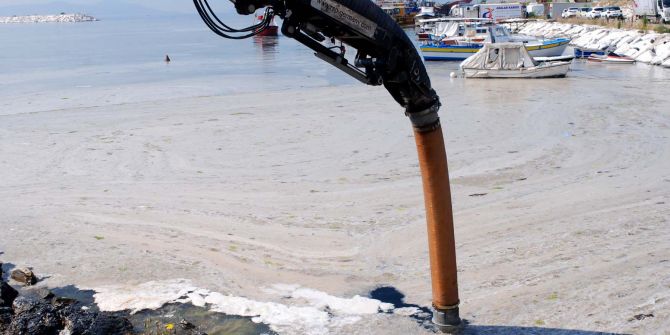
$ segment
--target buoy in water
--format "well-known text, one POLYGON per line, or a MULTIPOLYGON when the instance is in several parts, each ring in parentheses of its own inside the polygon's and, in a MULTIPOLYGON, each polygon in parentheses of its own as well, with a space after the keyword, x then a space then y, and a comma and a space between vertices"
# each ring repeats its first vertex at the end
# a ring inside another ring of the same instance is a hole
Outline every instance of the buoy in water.
POLYGON ((458 75, 454 72, 451 72, 450 75, 451 78, 456 78, 457 76, 458 75))
POLYGON ((165 61, 166 63, 170 63, 171 61, 171 60, 169 56, 170 55, 166 55, 165 57, 165 61))

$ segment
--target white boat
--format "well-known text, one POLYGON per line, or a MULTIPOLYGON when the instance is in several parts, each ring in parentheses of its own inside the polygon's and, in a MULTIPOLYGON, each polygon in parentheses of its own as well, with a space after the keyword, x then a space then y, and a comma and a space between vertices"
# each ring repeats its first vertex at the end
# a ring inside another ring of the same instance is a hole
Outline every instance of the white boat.
POLYGON ((484 45, 489 43, 522 42, 533 57, 551 57, 562 56, 571 39, 562 38, 543 40, 528 36, 514 35, 504 26, 479 20, 462 19, 458 20, 427 21, 434 24, 433 35, 419 47, 426 61, 439 60, 463 60, 473 55, 484 45))
POLYGON ((533 57, 534 60, 541 63, 542 62, 561 61, 565 61, 570 62, 575 58, 574 55, 560 55, 562 56, 544 57, 533 57))
POLYGON ((419 12, 415 17, 415 22, 417 23, 421 20, 434 18, 436 15, 435 9, 431 3, 429 3, 425 5, 420 7, 419 12))
POLYGON ((415 29, 415 33, 420 40, 430 40, 437 39, 457 34, 459 25, 472 24, 479 22, 489 22, 489 19, 480 19, 476 18, 470 19, 443 17, 438 17, 434 18, 425 18, 416 20, 415 29))
POLYGON ((417 4, 419 11, 415 18, 415 23, 418 27, 419 21, 429 19, 437 18, 436 5, 435 1, 418 1, 417 4))
POLYGON ((614 54, 611 53, 607 55, 598 55, 594 54, 590 55, 587 59, 589 61, 597 62, 612 63, 616 63, 629 64, 634 63, 637 61, 635 59, 625 56, 621 56, 614 54))
POLYGON ((466 78, 540 78, 565 77, 569 69, 570 62, 558 61, 549 61, 541 63, 534 60, 522 43, 495 43, 485 44, 478 52, 461 63, 460 67, 466 78))

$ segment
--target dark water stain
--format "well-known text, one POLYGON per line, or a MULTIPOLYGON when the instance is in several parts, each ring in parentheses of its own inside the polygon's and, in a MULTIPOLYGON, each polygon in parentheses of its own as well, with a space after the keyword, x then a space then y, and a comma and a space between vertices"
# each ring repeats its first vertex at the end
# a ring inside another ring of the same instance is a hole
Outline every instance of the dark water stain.
POLYGON ((99 308, 95 303, 94 297, 93 297, 96 292, 93 290, 83 290, 73 285, 66 285, 68 286, 58 287, 49 290, 56 296, 75 300, 75 304, 81 307, 85 307, 94 312, 99 312, 99 308))
POLYGON ((1 280, 6 281, 9 279, 10 273, 16 266, 12 263, 2 263, 2 265, 0 269, 0 272, 2 275, 0 279, 1 280))
POLYGON ((430 308, 413 304, 409 304, 404 301, 405 295, 393 286, 384 286, 383 287, 379 287, 373 290, 369 294, 370 298, 393 304, 397 308, 404 308, 409 307, 418 309, 418 312, 409 317, 413 319, 423 327, 427 329, 435 330, 435 328, 431 321, 432 316, 432 312, 430 308))
POLYGON ((138 333, 150 333, 164 329, 169 324, 173 324, 177 328, 181 320, 185 320, 196 326, 199 331, 207 333, 209 335, 249 335, 266 334, 271 335, 276 334, 265 324, 254 323, 249 317, 232 316, 221 313, 212 312, 202 307, 198 307, 191 304, 181 304, 176 303, 166 305, 156 310, 144 310, 128 316, 138 333))

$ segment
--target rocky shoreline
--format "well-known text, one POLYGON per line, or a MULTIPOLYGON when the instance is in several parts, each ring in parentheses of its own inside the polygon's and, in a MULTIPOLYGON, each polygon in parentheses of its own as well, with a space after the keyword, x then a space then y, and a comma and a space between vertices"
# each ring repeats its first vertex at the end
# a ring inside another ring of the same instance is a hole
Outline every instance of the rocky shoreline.
POLYGON ((0 17, 0 24, 21 23, 71 23, 88 22, 99 21, 95 17, 83 14, 67 14, 63 13, 56 15, 38 15, 16 16, 10 16, 0 17))
POLYGON ((33 287, 37 282, 37 278, 30 269, 24 268, 11 270, 10 279, 15 285, 10 285, 4 278, 0 261, 0 334, 45 335, 105 335, 110 334, 127 335, 140 333, 147 334, 166 334, 206 335, 189 322, 183 320, 177 324, 162 324, 143 320, 144 326, 137 329, 131 321, 130 313, 126 311, 118 312, 102 312, 75 299, 56 295, 53 291, 43 287, 33 287))
POLYGON ((4 281, 2 270, 2 263, 0 263, 0 334, 20 334, 31 335, 54 334, 133 334, 133 326, 128 319, 118 314, 91 311, 81 305, 74 299, 56 296, 49 290, 45 288, 30 288, 38 280, 30 269, 15 269, 10 273, 11 280, 22 286, 15 288, 4 281))
POLYGON ((670 33, 660 33, 608 28, 594 25, 580 25, 546 21, 536 21, 527 24, 519 30, 520 34, 535 36, 541 36, 546 38, 567 37, 572 38, 571 45, 581 49, 594 50, 607 50, 636 59, 639 62, 670 67, 670 33))

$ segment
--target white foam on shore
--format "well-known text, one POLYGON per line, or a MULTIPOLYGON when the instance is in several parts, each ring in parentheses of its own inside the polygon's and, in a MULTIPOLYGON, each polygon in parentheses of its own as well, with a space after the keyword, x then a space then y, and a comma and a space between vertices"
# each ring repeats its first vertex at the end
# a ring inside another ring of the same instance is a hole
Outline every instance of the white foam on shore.
POLYGON ((133 313, 137 312, 143 309, 157 309, 168 303, 176 301, 189 293, 197 290, 188 280, 178 279, 180 280, 162 281, 153 281, 134 286, 108 286, 95 289, 96 293, 94 296, 95 301, 99 308, 104 311, 114 311, 129 310, 133 313))
POLYGON ((302 299, 314 306, 321 308, 328 308, 333 311, 351 314, 375 314, 379 312, 389 312, 394 308, 393 304, 383 303, 378 300, 364 297, 357 295, 349 299, 336 297, 323 292, 301 287, 297 285, 276 284, 271 288, 263 291, 294 299, 302 299))
POLYGON ((229 296, 214 292, 205 297, 205 301, 211 305, 210 310, 231 315, 235 315, 252 317, 253 322, 269 324, 272 330, 291 333, 322 334, 328 332, 328 326, 331 321, 331 317, 327 312, 313 306, 290 306, 278 303, 268 302, 260 302, 241 297, 229 296))
MULTIPOLYGON (((288 300, 290 304, 274 302, 261 302, 242 297, 227 295, 195 287, 189 280, 182 279, 163 281, 154 281, 132 286, 109 286, 95 289, 94 299, 99 308, 104 311, 113 311, 130 310, 134 313, 143 309, 156 309, 168 303, 191 303, 196 306, 205 307, 212 311, 239 316, 251 317, 254 322, 268 324, 273 331, 289 334, 326 334, 331 329, 358 322, 362 315, 370 315, 382 312, 394 312, 394 305, 358 295, 351 298, 343 298, 330 295, 324 292, 302 287, 298 285, 278 284, 263 290, 267 293, 278 296, 284 300, 288 300)), ((399 314, 405 315, 409 311, 403 311, 399 314)))

